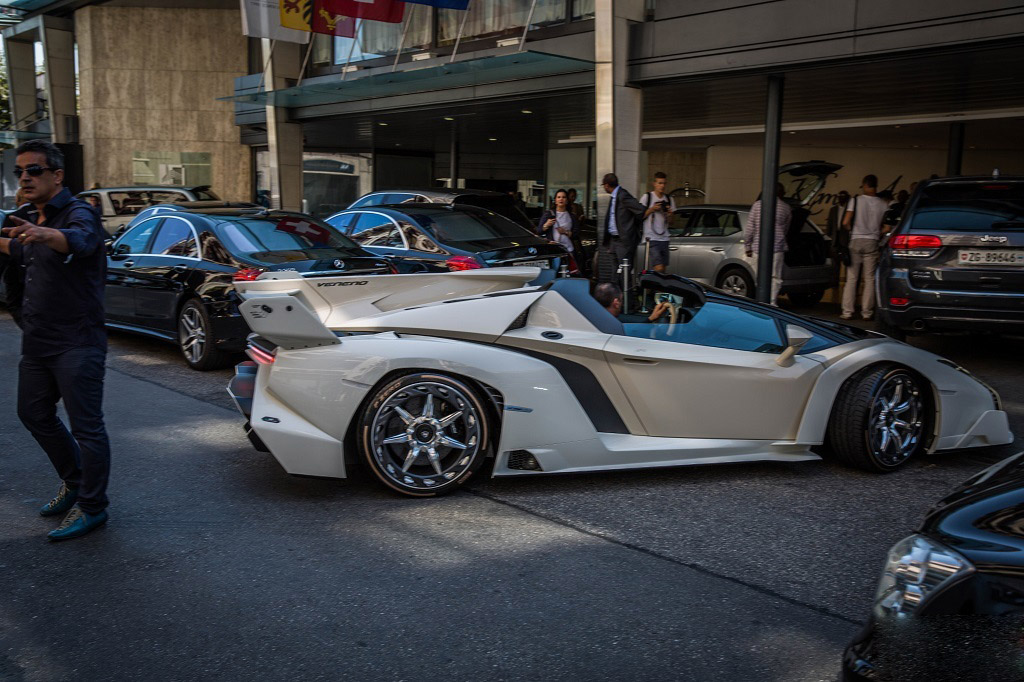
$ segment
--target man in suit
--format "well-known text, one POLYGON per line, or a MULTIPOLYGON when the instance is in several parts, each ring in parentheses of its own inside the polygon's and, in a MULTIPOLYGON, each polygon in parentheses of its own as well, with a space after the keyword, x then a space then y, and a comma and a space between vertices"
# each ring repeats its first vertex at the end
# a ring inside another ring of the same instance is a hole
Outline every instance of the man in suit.
POLYGON ((603 177, 602 186, 611 197, 608 209, 604 219, 601 237, 600 260, 602 264, 599 268, 598 279, 602 282, 611 282, 616 280, 616 269, 623 259, 633 259, 639 242, 640 233, 640 221, 646 212, 644 206, 626 190, 619 185, 617 176, 611 172, 603 177))

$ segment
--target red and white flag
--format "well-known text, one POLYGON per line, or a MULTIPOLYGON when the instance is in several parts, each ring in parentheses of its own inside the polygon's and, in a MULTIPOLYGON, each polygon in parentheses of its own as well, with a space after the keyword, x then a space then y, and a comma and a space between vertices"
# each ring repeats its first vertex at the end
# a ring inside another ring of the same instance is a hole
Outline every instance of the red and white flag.
POLYGON ((323 227, 297 217, 287 217, 281 219, 277 224, 275 230, 292 234, 307 239, 314 244, 328 244, 331 237, 331 232, 323 227))
POLYGON ((405 3, 397 0, 322 0, 322 5, 331 13, 355 18, 392 23, 400 23, 403 19, 405 3))

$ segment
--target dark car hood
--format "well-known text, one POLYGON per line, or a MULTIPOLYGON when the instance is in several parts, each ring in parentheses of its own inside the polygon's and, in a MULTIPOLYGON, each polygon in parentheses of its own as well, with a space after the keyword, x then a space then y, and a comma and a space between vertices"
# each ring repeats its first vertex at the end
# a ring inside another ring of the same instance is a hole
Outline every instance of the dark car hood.
POLYGON ((936 504, 928 513, 921 527, 922 532, 935 536, 976 562, 1009 565, 1015 564, 1017 573, 1024 571, 1024 451, 991 466, 968 479, 962 486, 936 504))
POLYGON ((483 259, 489 262, 502 261, 518 259, 529 259, 533 258, 542 259, 560 256, 564 256, 566 252, 562 246, 538 238, 536 241, 517 238, 516 239, 500 240, 505 243, 500 247, 478 253, 483 259))

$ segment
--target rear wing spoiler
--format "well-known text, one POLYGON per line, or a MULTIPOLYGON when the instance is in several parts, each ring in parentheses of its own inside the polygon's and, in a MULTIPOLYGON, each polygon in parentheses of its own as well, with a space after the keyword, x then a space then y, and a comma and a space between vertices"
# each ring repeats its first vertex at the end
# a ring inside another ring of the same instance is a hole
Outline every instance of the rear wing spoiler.
POLYGON ((343 330, 346 322, 431 303, 522 287, 539 276, 540 270, 531 266, 530 267, 490 268, 457 272, 396 275, 306 277, 296 271, 275 271, 263 273, 257 280, 235 282, 235 289, 242 300, 238 308, 252 330, 286 349, 292 349, 336 344, 340 342, 334 330, 343 330))

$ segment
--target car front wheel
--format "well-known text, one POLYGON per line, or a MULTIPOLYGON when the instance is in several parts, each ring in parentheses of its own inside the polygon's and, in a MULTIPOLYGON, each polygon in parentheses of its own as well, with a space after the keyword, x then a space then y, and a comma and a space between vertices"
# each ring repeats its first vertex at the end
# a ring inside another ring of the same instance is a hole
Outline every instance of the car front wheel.
POLYGON ((930 417, 926 383, 907 369, 893 365, 866 367, 846 381, 840 390, 833 408, 828 431, 832 454, 844 464, 867 471, 883 473, 893 471, 903 465, 922 448, 925 429, 930 417))
POLYGON ((489 426, 484 404, 474 389, 461 380, 444 374, 418 373, 400 377, 379 389, 363 412, 359 430, 359 448, 368 467, 382 484, 405 495, 421 497, 449 494, 467 481, 486 459, 489 426))
POLYGON ((744 297, 753 298, 755 289, 753 280, 749 274, 741 268, 733 267, 723 272, 719 277, 717 283, 717 287, 733 295, 744 297))

